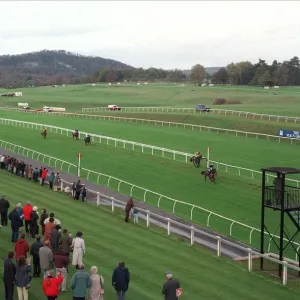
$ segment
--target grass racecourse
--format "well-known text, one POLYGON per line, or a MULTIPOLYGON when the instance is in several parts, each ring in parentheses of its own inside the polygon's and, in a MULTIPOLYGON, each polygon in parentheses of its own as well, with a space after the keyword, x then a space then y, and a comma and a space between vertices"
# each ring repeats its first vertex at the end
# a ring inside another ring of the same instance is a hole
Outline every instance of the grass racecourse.
MULTIPOLYGON (((165 233, 153 226, 148 229, 142 222, 138 225, 124 223, 123 213, 117 212, 113 216, 108 208, 74 202, 71 198, 59 193, 52 192, 47 188, 17 177, 4 171, 0 171, 1 181, 1 192, 6 194, 12 204, 29 200, 40 208, 45 207, 50 211, 54 211, 58 218, 62 221, 63 227, 74 233, 79 230, 83 231, 87 249, 84 261, 87 269, 94 265, 99 266, 99 273, 104 276, 106 294, 105 299, 109 300, 114 299, 114 292, 111 286, 111 278, 112 270, 120 259, 124 259, 131 272, 131 281, 128 298, 132 300, 153 300, 162 299, 161 288, 164 281, 164 274, 166 270, 171 270, 180 281, 184 292, 181 299, 198 300, 200 296, 204 299, 258 300, 263 296, 267 299, 298 299, 298 292, 290 288, 276 284, 270 279, 258 273, 249 273, 240 265, 223 258, 218 258, 210 252, 202 248, 190 246, 174 236, 167 237, 165 233), (80 217, 80 226, 77 222, 80 217)), ((5 258, 7 252, 13 248, 10 239, 10 227, 0 229, 1 242, 0 247, 1 259, 5 258)), ((29 300, 39 300, 44 298, 41 287, 42 279, 34 279, 29 294, 29 300)), ((71 293, 67 292, 60 295, 59 300, 66 300, 71 298, 71 293)), ((75 268, 71 267, 68 282, 68 288, 70 291, 70 280, 75 268)), ((4 294, 3 285, 0 285, 1 300, 4 294)), ((33 242, 33 238, 29 238, 29 245, 33 242)), ((3 269, 0 268, 0 276, 3 269)))
MULTIPOLYGON (((205 183, 200 174, 200 170, 180 160, 173 161, 170 156, 162 157, 125 148, 95 143, 85 148, 83 141, 73 142, 72 138, 52 133, 44 141, 37 130, 0 124, 0 139, 26 147, 76 164, 78 151, 83 153, 82 166, 88 169, 111 175, 134 184, 170 197, 202 207, 248 225, 260 228, 260 203, 261 199, 260 178, 258 174, 252 179, 251 174, 241 170, 241 177, 236 170, 230 169, 228 173, 220 167, 217 184, 205 183)), ((300 88, 280 88, 276 93, 258 88, 220 87, 202 89, 194 86, 158 85, 139 86, 129 85, 117 86, 99 85, 95 87, 87 86, 75 86, 52 88, 23 89, 24 96, 20 98, 0 99, 0 105, 5 106, 16 107, 17 102, 27 102, 33 110, 47 106, 65 107, 68 112, 81 112, 81 107, 94 107, 115 104, 122 106, 159 106, 192 107, 198 103, 211 105, 215 98, 225 98, 229 100, 242 101, 239 105, 223 106, 230 109, 291 116, 300 115, 300 88)), ((119 138, 190 153, 197 151, 205 152, 206 147, 211 147, 211 160, 258 171, 263 167, 279 165, 293 167, 300 167, 298 156, 299 144, 280 143, 271 140, 250 138, 245 137, 156 126, 152 125, 52 116, 38 115, 0 110, 0 118, 7 118, 51 125, 119 138)), ((263 133, 276 135, 277 129, 297 129, 299 125, 272 122, 263 120, 259 121, 227 116, 154 113, 124 113, 120 112, 99 112, 103 115, 113 115, 178 122, 263 133)), ((206 294, 205 299, 235 299, 234 296, 225 295, 234 285, 232 281, 228 290, 211 282, 203 284, 214 294, 206 294)), ((211 216, 211 228, 228 236, 230 223, 211 216)), ((246 243, 249 238, 249 230, 233 225, 233 237, 246 243)), ((272 233, 278 233, 279 215, 268 209, 267 216, 272 233)), ((194 221, 205 226, 208 214, 194 209, 194 221)), ((236 293, 236 299, 256 299, 255 292, 245 291, 252 285, 246 285, 242 294, 236 293)), ((191 211, 182 205, 177 205, 175 213, 188 219, 191 211)), ((161 208, 169 211, 173 208, 171 202, 161 201, 161 208)), ((150 294, 146 297, 137 293, 136 299, 159 299, 150 294)), ((148 203, 156 205, 157 198, 150 195, 146 197, 148 203)), ((253 233, 253 246, 259 246, 259 235, 253 233)), ((192 266, 192 272, 203 269, 208 271, 210 267, 192 266)), ((133 196, 138 199, 143 199, 143 194, 135 189, 133 196)), ((143 257, 143 262, 154 267, 150 257, 143 257)), ((130 190, 121 184, 121 193, 129 194, 130 190)), ((70 218, 70 227, 74 225, 71 221, 73 213, 70 209, 70 215, 66 212, 66 219, 70 218)), ((207 260, 208 253, 204 260, 219 270, 215 263, 207 260)), ((195 292, 190 292, 187 299, 194 299, 195 292)), ((293 225, 287 220, 286 226, 293 231, 293 225)), ((233 275, 242 276, 239 271, 231 271, 233 275)), ((163 238, 161 245, 166 245, 169 241, 163 238)), ((101 218, 97 218, 99 225, 101 233, 101 218)), ((265 288, 264 293, 269 293, 272 289, 265 288)), ((292 259, 296 256, 289 249, 292 259)), ((119 225, 113 224, 113 230, 121 230, 114 227, 119 225)), ((247 283, 238 283, 240 288, 247 283)), ((279 297, 279 293, 274 293, 273 297, 279 297)), ((188 266, 184 263, 184 269, 189 270, 188 266)), ((299 176, 294 176, 293 179, 300 180, 299 176)), ((104 213, 102 207, 97 213, 104 213)), ((142 253, 146 253, 142 249, 138 249, 142 253)), ((103 273, 108 277, 111 273, 103 273)), ((62 212, 67 208, 62 207, 62 212)))

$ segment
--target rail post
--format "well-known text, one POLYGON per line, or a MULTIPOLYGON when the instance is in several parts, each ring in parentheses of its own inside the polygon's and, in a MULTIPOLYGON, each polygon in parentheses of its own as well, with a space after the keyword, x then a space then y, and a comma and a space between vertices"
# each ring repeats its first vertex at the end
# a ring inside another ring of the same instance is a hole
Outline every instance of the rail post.
POLYGON ((100 204, 100 194, 101 193, 97 192, 97 206, 101 205, 100 204))
POLYGON ((220 257, 221 255, 221 237, 219 236, 217 236, 217 256, 220 257))
POLYGON ((146 216, 146 224, 148 228, 150 224, 150 211, 148 210, 145 212, 147 213, 146 216))
POLYGON ((170 236, 171 230, 170 226, 171 228, 171 222, 170 218, 167 218, 167 223, 168 221, 167 226, 167 232, 168 236, 170 236))
POLYGON ((252 259, 253 253, 251 248, 247 248, 248 254, 248 271, 251 272, 253 267, 253 263, 252 259))
POLYGON ((194 227, 193 226, 189 227, 191 228, 191 232, 190 241, 191 246, 195 245, 194 244, 194 227))
POLYGON ((285 285, 287 284, 287 276, 288 278, 287 274, 288 273, 287 271, 287 267, 288 263, 285 261, 282 262, 283 266, 283 270, 282 279, 282 284, 285 285))

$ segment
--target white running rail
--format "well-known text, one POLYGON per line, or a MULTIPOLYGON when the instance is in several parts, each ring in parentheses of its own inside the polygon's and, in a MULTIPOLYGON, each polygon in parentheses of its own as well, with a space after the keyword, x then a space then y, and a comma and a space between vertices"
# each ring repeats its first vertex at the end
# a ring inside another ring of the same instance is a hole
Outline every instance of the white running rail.
MULTIPOLYGON (((167 158, 174 160, 189 163, 190 157, 194 155, 192 154, 178 151, 159 147, 116 138, 94 134, 89 133, 93 142, 103 143, 107 145, 112 145, 116 147, 121 147, 124 149, 128 149, 155 156, 158 155, 162 157, 167 158)), ((38 130, 42 130, 43 128, 47 128, 52 133, 64 135, 71 137, 73 130, 65 128, 44 124, 8 119, 0 118, 0 124, 7 125, 19 126, 25 128, 30 128, 38 130)), ((236 170, 239 176, 241 176, 244 174, 251 174, 251 179, 256 179, 261 178, 261 172, 259 171, 231 165, 219 162, 209 159, 209 161, 215 164, 217 169, 220 170, 221 168, 225 169, 225 172, 229 172, 231 170, 236 170)), ((286 179, 290 182, 292 182, 299 187, 300 185, 300 181, 292 179, 286 179)), ((79 133, 79 137, 83 137, 88 133, 80 131, 79 133)), ((267 182, 270 182, 270 179, 275 176, 268 174, 267 177, 267 182)))
MULTIPOLYGON (((226 109, 220 109, 210 108, 210 112, 200 112, 203 114, 212 114, 230 116, 244 117, 259 120, 263 120, 274 121, 278 122, 283 121, 287 123, 300 123, 300 117, 282 116, 279 115, 263 114, 251 112, 226 109)), ((125 111, 126 112, 154 112, 175 113, 195 113, 193 114, 199 113, 194 108, 172 107, 122 107, 121 112, 125 111)), ((89 108, 82 108, 82 112, 90 112, 111 111, 106 107, 93 107, 89 108)))
MULTIPOLYGON (((118 178, 105 174, 90 170, 85 168, 81 168, 81 178, 85 178, 87 181, 91 181, 116 191, 122 193, 121 187, 127 186, 126 191, 130 189, 130 196, 140 200, 153 206, 153 201, 148 200, 150 195, 155 196, 156 198, 156 206, 161 209, 168 211, 169 209, 164 207, 164 203, 168 202, 172 202, 172 214, 176 215, 177 211, 180 213, 180 205, 183 205, 189 208, 190 212, 188 217, 191 221, 200 222, 194 218, 194 214, 198 211, 204 212, 207 216, 206 221, 206 227, 210 227, 210 221, 213 216, 228 222, 228 231, 223 233, 233 238, 233 227, 239 226, 249 231, 249 235, 247 241, 248 245, 253 245, 253 232, 260 234, 260 230, 256 228, 226 217, 199 206, 178 200, 150 190, 118 178), (135 197, 137 191, 142 192, 142 197, 139 196, 135 197), (104 181, 99 182, 103 177, 104 181)), ((68 172, 72 173, 71 167, 75 167, 73 174, 77 174, 77 166, 69 162, 46 155, 24 147, 1 140, 0 147, 5 149, 7 151, 20 154, 24 153, 29 158, 33 158, 35 153, 39 155, 34 159, 38 160, 42 158, 43 163, 47 157, 49 166, 55 166, 63 171, 63 165, 68 166, 68 172), (61 164, 56 164, 57 161, 64 162, 61 164)), ((272 239, 270 237, 268 245, 268 252, 270 252, 272 239)), ((300 244, 295 242, 294 243, 300 250, 300 244)), ((278 235, 272 235, 273 238, 279 239, 278 235)), ((267 232, 265 234, 269 236, 267 232)))
POLYGON ((236 130, 213 127, 183 123, 171 122, 156 120, 144 119, 134 118, 118 117, 114 116, 92 115, 72 113, 56 112, 46 113, 48 112, 40 112, 11 108, 4 108, 0 108, 0 109, 4 110, 19 111, 36 114, 38 113, 41 114, 59 116, 67 116, 76 118, 95 119, 113 121, 122 121, 130 123, 134 123, 151 124, 157 126, 162 126, 171 127, 201 131, 206 131, 219 134, 222 133, 227 134, 232 134, 238 137, 243 136, 247 138, 249 137, 253 137, 257 139, 261 137, 270 140, 275 140, 279 142, 283 141, 287 141, 292 144, 299 143, 300 139, 287 137, 282 137, 278 136, 259 133, 251 132, 240 131, 236 130))

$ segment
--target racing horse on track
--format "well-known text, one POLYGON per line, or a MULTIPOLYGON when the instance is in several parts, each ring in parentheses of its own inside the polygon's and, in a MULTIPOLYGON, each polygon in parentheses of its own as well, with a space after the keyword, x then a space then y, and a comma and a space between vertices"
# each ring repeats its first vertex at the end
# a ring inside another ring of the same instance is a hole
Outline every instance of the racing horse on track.
POLYGON ((45 130, 42 130, 41 134, 45 139, 47 135, 47 129, 43 129, 45 130))
POLYGON ((200 152, 196 152, 196 154, 190 158, 190 162, 194 162, 193 163, 196 168, 199 168, 201 163, 201 160, 205 158, 201 155, 201 153, 200 152))
POLYGON ((77 140, 79 139, 79 131, 78 130, 74 130, 74 132, 72 132, 73 141, 74 139, 77 140))
POLYGON ((85 144, 86 146, 91 143, 91 139, 90 135, 86 135, 84 139, 85 144))
POLYGON ((213 169, 213 165, 210 165, 208 169, 206 171, 202 171, 201 173, 204 177, 206 183, 207 177, 209 178, 211 182, 215 183, 215 180, 217 175, 217 171, 214 167, 213 169))

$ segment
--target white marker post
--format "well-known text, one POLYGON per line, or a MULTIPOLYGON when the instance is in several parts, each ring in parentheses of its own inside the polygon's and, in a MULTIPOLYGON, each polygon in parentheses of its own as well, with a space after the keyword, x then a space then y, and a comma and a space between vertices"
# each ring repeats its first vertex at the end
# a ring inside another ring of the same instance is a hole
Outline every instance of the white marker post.
POLYGON ((78 165, 77 176, 80 177, 80 173, 81 165, 80 166, 81 162, 81 157, 82 157, 81 153, 78 153, 77 157, 78 155, 78 165))
POLYGON ((210 162, 209 163, 210 153, 210 147, 207 147, 206 151, 207 149, 207 159, 206 157, 207 163, 207 168, 209 168, 210 162))

